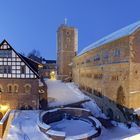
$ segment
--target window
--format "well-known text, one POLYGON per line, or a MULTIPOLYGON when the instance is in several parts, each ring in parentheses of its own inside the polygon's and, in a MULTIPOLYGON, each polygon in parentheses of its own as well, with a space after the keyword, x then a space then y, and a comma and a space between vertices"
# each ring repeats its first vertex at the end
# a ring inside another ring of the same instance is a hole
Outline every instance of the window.
POLYGON ((10 74, 11 72, 11 66, 0 66, 0 72, 1 74, 5 73, 6 74, 10 74))
POLYGON ((8 87, 8 92, 11 93, 12 93, 12 85, 10 84, 8 84, 7 89, 8 87))
POLYGON ((22 66, 21 67, 21 74, 25 74, 25 65, 24 65, 22 66))
POLYGON ((109 53, 107 51, 103 53, 103 57, 104 59, 108 59, 109 55, 109 53))
POLYGON ((118 81, 119 79, 118 75, 112 75, 111 80, 114 81, 118 81))
POLYGON ((19 86, 16 84, 14 86, 14 92, 17 93, 18 93, 19 86))
POLYGON ((10 57, 8 58, 12 57, 12 51, 10 50, 1 50, 0 53, 0 57, 2 58, 6 57, 6 58, 10 57))
POLYGON ((24 87, 24 92, 26 93, 30 93, 31 91, 31 85, 30 84, 26 84, 24 87))
POLYGON ((86 63, 90 63, 91 61, 92 60, 88 59, 87 58, 86 63))
POLYGON ((94 57, 94 61, 99 61, 100 59, 100 55, 98 54, 94 57))
POLYGON ((91 73, 87 73, 86 76, 87 78, 91 78, 92 76, 92 74, 91 73))
POLYGON ((4 66, 0 66, 0 73, 3 74, 4 72, 4 66))
POLYGON ((120 50, 119 49, 115 49, 113 55, 116 56, 120 56, 120 50))
POLYGON ((4 73, 7 73, 7 68, 8 67, 4 66, 4 73))
POLYGON ((1 84, 0 87, 0 95, 3 91, 3 88, 1 84))
POLYGON ((11 66, 7 66, 7 73, 10 74, 11 72, 11 66))
POLYGON ((97 74, 94 74, 94 79, 102 79, 103 78, 103 74, 99 74, 101 73, 97 74))

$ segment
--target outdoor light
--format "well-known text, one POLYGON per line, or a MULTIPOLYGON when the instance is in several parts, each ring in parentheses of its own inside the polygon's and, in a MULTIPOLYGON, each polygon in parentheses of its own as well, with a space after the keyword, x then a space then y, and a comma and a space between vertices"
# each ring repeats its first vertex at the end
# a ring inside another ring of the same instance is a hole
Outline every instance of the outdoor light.
POLYGON ((8 110, 9 109, 9 105, 0 105, 0 111, 4 112, 8 110))
POLYGON ((52 70, 51 74, 55 74, 54 70, 53 72, 52 70))
POLYGON ((56 80, 55 75, 55 71, 51 71, 50 75, 52 80, 56 80))
POLYGON ((43 68, 43 65, 38 65, 39 68, 43 68))

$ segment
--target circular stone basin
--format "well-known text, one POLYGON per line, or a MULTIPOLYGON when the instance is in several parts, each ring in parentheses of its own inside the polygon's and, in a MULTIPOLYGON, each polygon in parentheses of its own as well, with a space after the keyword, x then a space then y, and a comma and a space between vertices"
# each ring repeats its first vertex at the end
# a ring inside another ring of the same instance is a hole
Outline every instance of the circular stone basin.
POLYGON ((84 133, 86 133, 96 128, 94 127, 93 127, 92 123, 84 121, 85 120, 75 119, 65 119, 67 118, 62 119, 61 121, 59 121, 52 123, 48 124, 52 127, 50 128, 56 131, 61 131, 65 132, 66 136, 71 136, 80 135, 84 133))
POLYGON ((40 119, 38 123, 38 125, 41 131, 45 133, 46 135, 54 140, 70 140, 74 139, 79 140, 90 139, 99 136, 101 132, 101 123, 95 118, 91 115, 90 111, 85 109, 79 108, 70 108, 66 107, 68 108, 59 108, 51 110, 46 111, 41 114, 40 119))

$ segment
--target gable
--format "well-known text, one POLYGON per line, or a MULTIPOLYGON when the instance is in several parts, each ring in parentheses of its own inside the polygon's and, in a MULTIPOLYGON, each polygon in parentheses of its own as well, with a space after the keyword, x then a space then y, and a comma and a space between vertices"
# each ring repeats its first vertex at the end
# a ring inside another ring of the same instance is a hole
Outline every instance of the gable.
POLYGON ((9 45, 7 41, 4 40, 1 44, 0 47, 0 78, 37 78, 37 75, 29 65, 23 60, 13 48, 9 45))

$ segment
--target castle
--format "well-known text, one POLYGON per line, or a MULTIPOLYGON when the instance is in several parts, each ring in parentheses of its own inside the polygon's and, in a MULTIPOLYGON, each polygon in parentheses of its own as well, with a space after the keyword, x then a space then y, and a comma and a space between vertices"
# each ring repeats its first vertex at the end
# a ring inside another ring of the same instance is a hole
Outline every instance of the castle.
POLYGON ((73 67, 72 71, 73 81, 79 85, 80 89, 84 91, 86 94, 95 99, 96 102, 104 113, 111 118, 120 121, 125 121, 131 119, 124 114, 131 113, 131 108, 135 110, 140 107, 140 100, 139 102, 140 96, 140 21, 135 23, 121 29, 95 42, 84 49, 73 59, 73 67))
POLYGON ((64 80, 64 79, 69 77, 70 79, 72 76, 72 69, 71 64, 72 60, 76 55, 77 51, 77 47, 78 43, 77 36, 78 36, 77 29, 65 25, 61 25, 58 29, 57 34, 57 73, 58 79, 64 80))

